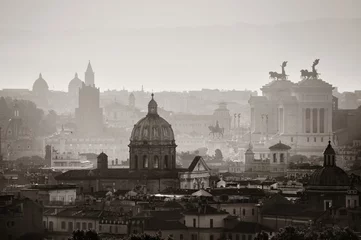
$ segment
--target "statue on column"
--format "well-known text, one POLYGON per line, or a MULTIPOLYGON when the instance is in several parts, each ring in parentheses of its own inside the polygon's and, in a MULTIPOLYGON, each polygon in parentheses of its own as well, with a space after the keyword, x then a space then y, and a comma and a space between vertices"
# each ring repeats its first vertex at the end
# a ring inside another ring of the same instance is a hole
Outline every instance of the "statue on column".
POLYGON ((282 73, 279 73, 271 71, 269 73, 271 79, 278 80, 287 80, 288 75, 286 75, 285 68, 287 65, 288 61, 284 61, 281 66, 282 69, 282 73))
POLYGON ((221 128, 219 125, 218 121, 216 122, 216 126, 209 126, 209 130, 212 132, 208 133, 213 135, 213 139, 216 136, 218 136, 218 138, 223 137, 224 132, 224 128, 221 128))

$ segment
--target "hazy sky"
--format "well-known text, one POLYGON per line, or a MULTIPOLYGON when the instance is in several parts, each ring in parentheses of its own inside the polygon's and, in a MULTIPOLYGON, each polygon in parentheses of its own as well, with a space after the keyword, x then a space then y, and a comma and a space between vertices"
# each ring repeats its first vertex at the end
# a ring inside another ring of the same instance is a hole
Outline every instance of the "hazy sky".
MULTIPOLYGON (((51 89, 67 89, 68 82, 73 78, 75 72, 78 72, 82 80, 88 60, 90 60, 96 73, 96 83, 102 90, 126 88, 131 90, 138 89, 143 85, 147 90, 182 90, 206 88, 239 89, 258 89, 269 80, 267 72, 258 74, 265 79, 248 79, 251 81, 241 81, 242 71, 233 61, 231 52, 225 57, 215 55, 215 59, 222 59, 220 63, 208 61, 207 50, 187 52, 176 52, 176 48, 187 49, 187 44, 194 47, 191 36, 179 46, 175 38, 168 46, 164 39, 152 39, 152 32, 141 32, 146 28, 156 29, 158 38, 162 35, 162 28, 193 27, 223 25, 231 25, 245 23, 261 25, 329 18, 361 18, 361 0, 252 0, 248 1, 236 0, 184 0, 180 1, 164 0, 146 0, 142 1, 128 0, 103 1, 95 0, 57 0, 22 0, 0 0, 0 88, 30 88, 41 71, 51 89), (127 32, 135 29, 141 33, 131 32, 132 38, 127 38, 127 32), (223 64, 228 68, 215 70, 218 65, 222 68, 223 64), (202 60, 200 54, 205 54, 202 60), (157 43, 161 45, 153 48, 157 43), (193 57, 198 61, 192 61, 193 57)), ((361 87, 356 80, 345 86, 338 86, 347 90, 361 87)), ((278 67, 280 58, 269 64, 278 67)), ((257 53, 260 59, 263 54, 257 53)), ((218 48, 213 43, 212 48, 218 48)), ((217 54, 222 55, 221 49, 217 54)), ((332 84, 341 84, 337 81, 332 84)))

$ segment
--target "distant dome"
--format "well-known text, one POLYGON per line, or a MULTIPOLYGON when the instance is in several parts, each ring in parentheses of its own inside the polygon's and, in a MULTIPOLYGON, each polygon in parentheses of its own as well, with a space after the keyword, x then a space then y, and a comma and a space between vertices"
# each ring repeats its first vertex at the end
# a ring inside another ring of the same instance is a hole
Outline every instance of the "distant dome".
POLYGON ((170 144, 174 143, 174 133, 172 128, 170 124, 164 119, 158 115, 157 110, 157 104, 153 97, 152 93, 152 98, 148 105, 148 114, 143 118, 136 123, 131 134, 131 139, 130 137, 131 144, 134 143, 139 142, 139 144, 144 144, 145 141, 149 144, 170 144))
POLYGON ((33 92, 39 92, 48 91, 49 88, 47 82, 42 78, 42 74, 40 72, 39 77, 34 83, 33 86, 33 92))
POLYGON ((78 74, 76 73, 74 78, 70 81, 68 86, 68 90, 69 94, 71 92, 77 92, 80 87, 81 89, 83 82, 78 78, 78 74))

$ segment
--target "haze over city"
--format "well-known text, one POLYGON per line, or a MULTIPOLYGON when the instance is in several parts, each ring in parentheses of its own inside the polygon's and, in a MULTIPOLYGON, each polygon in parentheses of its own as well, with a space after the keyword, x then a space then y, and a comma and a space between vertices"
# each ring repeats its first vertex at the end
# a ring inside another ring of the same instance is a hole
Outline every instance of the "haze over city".
POLYGON ((179 91, 204 88, 235 89, 241 90, 246 89, 257 90, 268 81, 268 72, 279 70, 279 62, 287 60, 289 78, 293 81, 299 81, 300 69, 309 68, 313 59, 320 58, 319 71, 322 77, 343 91, 349 91, 359 84, 360 74, 357 67, 361 64, 360 30, 361 26, 361 1, 310 1, 202 1, 108 1, 104 4, 98 1, 15 1, 0 1, 0 34, 1 38, 0 79, 3 88, 30 88, 34 80, 41 71, 51 90, 64 90, 76 71, 82 80, 86 62, 90 60, 96 69, 97 83, 101 90, 125 88, 131 90, 139 90, 143 84, 148 91, 174 90, 179 91))
POLYGON ((216 0, 146 0, 142 1, 108 0, 0 0, 0 239, 17 240, 314 240, 361 240, 361 234, 361 12, 361 1, 342 0, 216 0))

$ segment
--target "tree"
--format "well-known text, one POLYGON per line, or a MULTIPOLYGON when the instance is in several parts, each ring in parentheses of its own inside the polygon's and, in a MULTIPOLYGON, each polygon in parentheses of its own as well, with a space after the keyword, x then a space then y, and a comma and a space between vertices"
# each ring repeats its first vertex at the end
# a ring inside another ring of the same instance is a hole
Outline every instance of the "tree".
POLYGON ((216 149, 215 152, 215 158, 214 156, 215 160, 222 161, 223 159, 223 155, 220 149, 216 149))
MULTIPOLYGON (((318 229, 307 228, 288 226, 278 231, 275 236, 270 239, 273 240, 357 240, 358 238, 356 234, 352 230, 348 228, 330 227, 326 227, 318 229)), ((265 240, 267 239, 262 239, 265 240)))
POLYGON ((261 233, 258 233, 254 240, 269 240, 269 235, 265 232, 262 231, 261 233))

